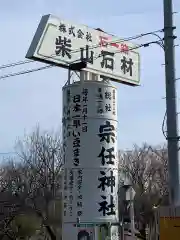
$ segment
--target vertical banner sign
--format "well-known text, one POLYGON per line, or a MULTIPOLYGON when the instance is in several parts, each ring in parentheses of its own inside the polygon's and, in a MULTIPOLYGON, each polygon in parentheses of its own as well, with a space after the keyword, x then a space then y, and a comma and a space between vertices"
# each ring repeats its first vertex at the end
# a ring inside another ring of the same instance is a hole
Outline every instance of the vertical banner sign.
POLYGON ((118 199, 117 195, 118 187, 117 130, 117 92, 115 87, 108 83, 101 82, 85 81, 82 86, 79 82, 63 87, 63 134, 65 154, 64 159, 65 163, 64 178, 64 223, 76 223, 78 218, 82 223, 103 223, 105 222, 118 223, 118 199))

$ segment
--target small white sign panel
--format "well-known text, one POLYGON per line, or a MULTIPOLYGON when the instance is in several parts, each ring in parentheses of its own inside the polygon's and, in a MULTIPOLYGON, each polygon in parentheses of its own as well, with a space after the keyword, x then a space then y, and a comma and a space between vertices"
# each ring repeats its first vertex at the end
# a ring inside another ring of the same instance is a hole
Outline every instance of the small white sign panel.
POLYGON ((119 227, 117 226, 111 226, 111 235, 110 239, 113 240, 119 240, 120 239, 119 232, 119 227))
POLYGON ((69 224, 65 223, 66 224, 63 224, 62 232, 63 240, 73 240, 71 239, 80 240, 87 240, 85 239, 95 240, 95 232, 93 224, 91 225, 93 226, 86 226, 88 225, 77 227, 77 226, 73 224, 69 224))
POLYGON ((138 46, 123 40, 99 30, 94 29, 84 25, 79 25, 65 21, 51 15, 44 15, 42 18, 33 40, 26 56, 28 58, 50 63, 58 65, 62 67, 68 68, 69 65, 77 62, 84 61, 87 63, 87 68, 82 70, 91 72, 111 79, 115 81, 136 86, 139 85, 140 79, 140 58, 138 50, 138 46))

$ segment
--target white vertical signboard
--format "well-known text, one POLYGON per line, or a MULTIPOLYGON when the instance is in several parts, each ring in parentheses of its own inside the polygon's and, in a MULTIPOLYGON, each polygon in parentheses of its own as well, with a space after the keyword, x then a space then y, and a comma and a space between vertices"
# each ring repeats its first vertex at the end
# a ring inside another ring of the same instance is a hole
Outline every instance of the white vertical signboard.
POLYGON ((64 195, 64 223, 76 223, 78 217, 81 222, 92 223, 102 223, 106 222, 117 223, 118 219, 118 201, 117 197, 118 185, 118 173, 117 150, 117 106, 116 102, 117 96, 116 88, 109 84, 87 81, 82 85, 78 82, 72 85, 63 87, 63 132, 65 155, 64 195))

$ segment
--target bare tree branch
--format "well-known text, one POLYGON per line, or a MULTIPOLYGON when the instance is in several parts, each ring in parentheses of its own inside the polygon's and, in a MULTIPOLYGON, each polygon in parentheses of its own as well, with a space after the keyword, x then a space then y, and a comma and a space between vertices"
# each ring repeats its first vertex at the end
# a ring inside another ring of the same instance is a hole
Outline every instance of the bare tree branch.
POLYGON ((135 210, 136 220, 143 224, 147 224, 153 216, 153 210, 154 206, 160 205, 167 204, 168 194, 168 182, 167 159, 167 150, 166 146, 157 146, 153 147, 146 144, 144 144, 139 148, 136 144, 133 150, 125 152, 120 152, 120 170, 122 174, 122 179, 126 177, 130 181, 134 188, 136 192, 135 201, 135 210))
POLYGON ((52 219, 53 215, 57 218, 58 224, 61 220, 59 212, 57 217, 56 212, 49 212, 49 207, 52 203, 55 204, 56 200, 61 201, 61 191, 62 173, 61 175, 63 161, 62 160, 63 154, 62 150, 62 146, 60 134, 50 134, 46 132, 41 132, 38 127, 31 135, 25 136, 24 140, 19 140, 16 145, 16 149, 18 158, 16 162, 10 161, 6 164, 1 172, 1 181, 0 190, 3 192, 10 192, 12 195, 17 196, 25 213, 27 209, 31 209, 39 217, 41 217, 42 222, 47 230, 52 240, 56 239, 55 233, 51 225, 50 219, 52 219))

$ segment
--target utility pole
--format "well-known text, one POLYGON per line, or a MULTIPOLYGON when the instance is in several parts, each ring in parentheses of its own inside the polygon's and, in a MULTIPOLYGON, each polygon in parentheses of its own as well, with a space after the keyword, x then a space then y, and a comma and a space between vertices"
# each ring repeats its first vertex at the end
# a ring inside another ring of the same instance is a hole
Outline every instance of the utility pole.
POLYGON ((175 37, 173 34, 174 27, 173 26, 173 19, 172 0, 164 0, 164 37, 165 57, 165 61, 166 95, 166 99, 167 121, 167 130, 168 152, 169 187, 170 199, 170 204, 175 205, 180 205, 180 194, 179 171, 179 152, 178 154, 179 145, 178 140, 179 142, 177 122, 176 103, 176 87, 175 70, 174 47, 174 41, 175 37))

